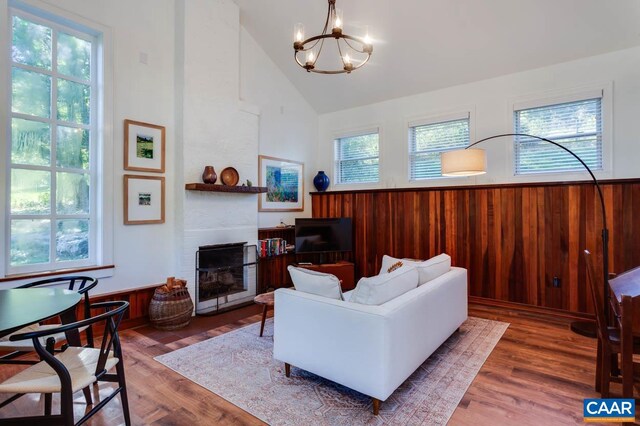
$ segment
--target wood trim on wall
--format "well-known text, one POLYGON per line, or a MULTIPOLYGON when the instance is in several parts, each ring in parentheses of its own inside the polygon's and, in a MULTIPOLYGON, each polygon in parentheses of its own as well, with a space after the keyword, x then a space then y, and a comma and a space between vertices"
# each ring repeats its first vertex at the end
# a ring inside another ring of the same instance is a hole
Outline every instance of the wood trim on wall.
MULTIPOLYGON (((401 192, 412 191, 418 192, 423 191, 459 190, 480 189, 495 189, 537 187, 566 186, 571 185, 593 185, 593 180, 582 180, 580 181, 531 182, 496 184, 468 185, 442 186, 435 186, 392 188, 384 189, 378 188, 368 189, 336 190, 321 192, 309 192, 313 196, 319 196, 337 194, 375 193, 401 192)), ((598 181, 601 185, 609 184, 613 185, 622 184, 629 184, 640 183, 640 178, 629 178, 625 179, 603 179, 598 181)))
POLYGON ((587 321, 591 321, 595 323, 595 317, 593 314, 574 312, 535 306, 513 302, 504 301, 473 296, 469 296, 469 303, 474 304, 495 307, 505 308, 514 311, 538 314, 560 318, 565 318, 573 320, 587 321))
MULTIPOLYGON (((95 303, 109 301, 127 301, 129 304, 129 308, 126 312, 120 325, 120 330, 137 327, 149 323, 149 305, 156 288, 163 284, 158 284, 151 286, 128 290, 92 296, 90 298, 91 303, 95 303)), ((80 303, 75 311, 78 318, 83 318, 84 316, 82 303, 80 303)))
POLYGON ((115 268, 115 265, 103 265, 99 266, 94 266, 74 268, 56 270, 54 271, 39 272, 26 274, 21 274, 11 275, 4 277, 0 278, 0 282, 7 282, 23 280, 28 279, 36 279, 45 278, 50 276, 63 275, 76 275, 83 272, 110 269, 115 268))
MULTIPOLYGON (((376 275, 379 271, 382 255, 387 254, 395 257, 428 258, 444 252, 451 255, 453 265, 469 269, 469 295, 477 297, 578 313, 593 313, 591 297, 588 291, 582 250, 588 249, 601 260, 601 232, 602 226, 597 194, 590 181, 569 183, 536 183, 478 186, 346 191, 312 194, 312 217, 351 217, 354 224, 354 259, 357 277, 376 275), (553 277, 560 278, 560 288, 552 286, 553 277)), ((640 265, 640 222, 635 216, 640 210, 640 179, 604 180, 602 186, 608 214, 608 227, 610 231, 610 272, 621 272, 640 265)))

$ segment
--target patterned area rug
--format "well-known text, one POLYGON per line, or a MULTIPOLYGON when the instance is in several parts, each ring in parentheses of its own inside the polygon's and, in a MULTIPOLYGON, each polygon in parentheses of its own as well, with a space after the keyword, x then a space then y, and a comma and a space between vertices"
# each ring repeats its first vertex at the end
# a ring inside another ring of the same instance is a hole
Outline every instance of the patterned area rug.
POLYGON ((379 416, 372 416, 371 398, 292 366, 291 378, 285 378, 283 364, 272 358, 273 336, 273 319, 268 319, 263 338, 258 337, 260 324, 254 324, 172 352, 155 358, 159 362, 271 425, 445 425, 481 367, 507 328, 507 323, 471 317, 462 325, 460 333, 455 333, 411 376, 381 405, 379 416))

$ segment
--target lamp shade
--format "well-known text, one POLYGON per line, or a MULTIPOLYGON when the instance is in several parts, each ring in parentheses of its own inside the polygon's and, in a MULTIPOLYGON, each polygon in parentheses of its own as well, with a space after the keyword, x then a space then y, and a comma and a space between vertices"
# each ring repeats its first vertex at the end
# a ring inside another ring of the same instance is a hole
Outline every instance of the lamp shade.
POLYGON ((442 167, 442 176, 469 176, 478 175, 486 173, 486 157, 484 149, 462 149, 442 153, 441 157, 442 167))

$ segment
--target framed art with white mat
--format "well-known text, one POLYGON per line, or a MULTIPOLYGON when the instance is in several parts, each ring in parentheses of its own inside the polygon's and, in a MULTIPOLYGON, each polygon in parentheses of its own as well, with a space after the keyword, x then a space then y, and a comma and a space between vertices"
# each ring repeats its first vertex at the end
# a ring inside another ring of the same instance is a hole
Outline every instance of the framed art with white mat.
POLYGON ((124 224, 157 224, 164 223, 165 219, 165 177, 130 175, 124 175, 124 224))
POLYGON ((165 169, 165 127, 131 120, 124 120, 125 127, 124 131, 125 135, 124 146, 124 169, 136 171, 164 173, 165 169))

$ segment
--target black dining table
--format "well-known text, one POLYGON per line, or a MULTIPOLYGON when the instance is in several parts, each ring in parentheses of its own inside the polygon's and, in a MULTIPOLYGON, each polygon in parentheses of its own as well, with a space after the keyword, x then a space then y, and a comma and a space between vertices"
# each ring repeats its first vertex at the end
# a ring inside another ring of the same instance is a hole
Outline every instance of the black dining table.
POLYGON ((64 289, 50 287, 52 288, 38 288, 8 289, 0 290, 0 338, 28 325, 39 322, 52 317, 60 316, 62 323, 74 322, 76 318, 74 308, 82 297, 78 292, 64 289))

